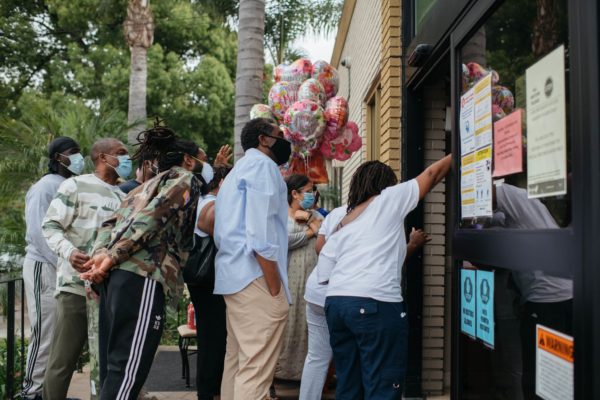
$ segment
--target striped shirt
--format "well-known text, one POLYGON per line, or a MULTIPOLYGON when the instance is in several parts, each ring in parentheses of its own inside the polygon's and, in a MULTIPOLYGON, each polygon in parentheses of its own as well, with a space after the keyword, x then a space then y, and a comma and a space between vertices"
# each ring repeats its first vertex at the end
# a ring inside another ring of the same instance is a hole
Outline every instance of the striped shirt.
POLYGON ((104 220, 108 219, 119 206, 124 196, 123 192, 117 186, 113 186, 103 181, 93 174, 88 174, 67 179, 61 184, 55 197, 50 204, 42 225, 43 233, 50 248, 58 255, 57 274, 57 292, 68 292, 85 296, 84 281, 79 278, 80 273, 71 266, 69 258, 74 249, 78 249, 89 255, 97 236, 98 230, 104 220))

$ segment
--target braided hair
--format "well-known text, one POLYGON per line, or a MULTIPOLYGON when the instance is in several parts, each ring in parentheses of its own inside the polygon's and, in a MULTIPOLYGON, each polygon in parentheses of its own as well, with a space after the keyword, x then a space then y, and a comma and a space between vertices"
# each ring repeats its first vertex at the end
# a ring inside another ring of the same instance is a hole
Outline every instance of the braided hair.
POLYGON ((167 126, 161 125, 162 121, 157 118, 153 127, 139 133, 137 139, 139 147, 131 159, 137 160, 140 159, 157 160, 160 173, 174 167, 182 164, 185 154, 196 157, 200 149, 194 142, 187 140, 177 138, 175 132, 167 126))
POLYGON ((373 196, 380 194, 385 188, 397 184, 398 180, 393 170, 387 165, 379 161, 369 161, 364 163, 357 169, 352 178, 349 191, 347 212, 349 213, 355 208, 373 196))

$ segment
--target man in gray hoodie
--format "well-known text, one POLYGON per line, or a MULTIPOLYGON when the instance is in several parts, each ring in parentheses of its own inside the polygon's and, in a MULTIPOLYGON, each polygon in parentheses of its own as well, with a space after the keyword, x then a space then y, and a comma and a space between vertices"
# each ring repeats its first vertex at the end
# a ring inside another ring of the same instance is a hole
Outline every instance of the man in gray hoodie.
POLYGON ((78 143, 69 137, 58 137, 49 144, 48 151, 49 160, 47 173, 28 190, 25 200, 26 240, 27 244, 25 260, 23 266, 23 278, 25 287, 29 319, 31 324, 31 333, 28 351, 26 367, 21 397, 25 399, 41 399, 44 376, 54 329, 56 306, 55 296, 57 255, 48 246, 42 232, 42 222, 50 203, 54 197, 60 184, 67 178, 82 173, 84 164, 78 143))

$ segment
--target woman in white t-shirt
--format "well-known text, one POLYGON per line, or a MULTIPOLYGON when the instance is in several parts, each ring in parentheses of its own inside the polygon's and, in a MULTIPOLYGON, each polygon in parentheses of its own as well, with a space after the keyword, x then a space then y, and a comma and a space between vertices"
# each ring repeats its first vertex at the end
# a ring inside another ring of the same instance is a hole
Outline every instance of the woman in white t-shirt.
POLYGON ((359 167, 352 178, 348 200, 348 212, 324 246, 320 255, 317 274, 319 283, 328 283, 325 310, 338 381, 336 391, 336 399, 401 399, 406 368, 408 337, 408 322, 401 292, 401 268, 407 252, 404 227, 404 220, 407 214, 414 209, 427 192, 444 178, 450 167, 450 155, 433 164, 415 179, 398 184, 394 171, 388 166, 378 161, 366 162, 359 167))

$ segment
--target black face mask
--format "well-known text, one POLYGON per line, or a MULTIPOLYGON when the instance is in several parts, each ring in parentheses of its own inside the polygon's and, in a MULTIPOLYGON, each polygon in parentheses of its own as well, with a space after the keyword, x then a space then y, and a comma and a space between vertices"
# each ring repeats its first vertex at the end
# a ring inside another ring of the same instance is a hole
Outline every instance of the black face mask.
POLYGON ((285 164, 289 160, 291 153, 291 143, 285 139, 279 137, 268 135, 264 135, 276 139, 275 143, 269 147, 273 153, 275 157, 275 161, 277 165, 281 165, 285 164))

